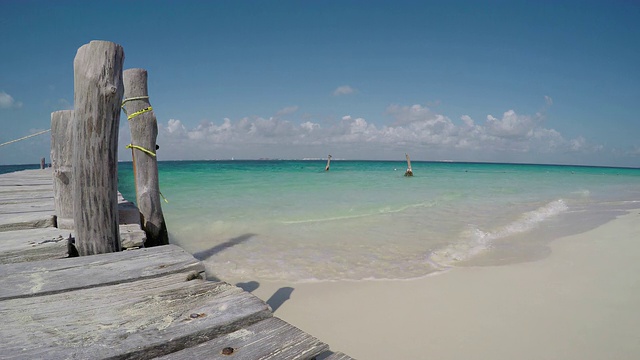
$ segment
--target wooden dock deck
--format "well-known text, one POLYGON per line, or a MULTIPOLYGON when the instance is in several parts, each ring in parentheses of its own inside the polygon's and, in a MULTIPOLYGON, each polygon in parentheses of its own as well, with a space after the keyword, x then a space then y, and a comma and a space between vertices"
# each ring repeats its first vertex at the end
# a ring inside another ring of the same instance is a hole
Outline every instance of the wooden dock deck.
MULTIPOLYGON (((352 359, 343 353, 331 353, 328 345, 274 316, 268 305, 253 295, 227 283, 207 281, 202 264, 178 246, 170 245, 74 258, 67 258, 67 240, 74 231, 56 228, 51 169, 24 171, 0 175, 0 336, 0 359, 304 359, 345 360, 352 359)), ((128 223, 120 226, 121 233, 137 231, 128 223)), ((131 206, 125 203, 123 211, 131 211, 131 206)))

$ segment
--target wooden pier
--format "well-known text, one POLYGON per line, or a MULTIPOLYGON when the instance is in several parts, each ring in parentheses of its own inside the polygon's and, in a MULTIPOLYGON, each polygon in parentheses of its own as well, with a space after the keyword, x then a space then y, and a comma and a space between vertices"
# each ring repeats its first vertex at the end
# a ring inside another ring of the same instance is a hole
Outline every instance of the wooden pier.
MULTIPOLYGON (((227 283, 207 281, 202 264, 178 246, 168 245, 87 256, 67 258, 68 240, 75 230, 57 228, 54 204, 52 170, 44 169, 23 171, 0 175, 0 334, 0 359, 273 359, 283 360, 290 359, 347 360, 351 358, 341 353, 331 353, 327 344, 275 317, 267 304, 253 295, 227 283)), ((127 212, 138 210, 121 197, 118 208, 121 217, 120 236, 123 242, 131 240, 130 248, 135 248, 136 237, 145 236, 139 224, 127 222, 127 212)))

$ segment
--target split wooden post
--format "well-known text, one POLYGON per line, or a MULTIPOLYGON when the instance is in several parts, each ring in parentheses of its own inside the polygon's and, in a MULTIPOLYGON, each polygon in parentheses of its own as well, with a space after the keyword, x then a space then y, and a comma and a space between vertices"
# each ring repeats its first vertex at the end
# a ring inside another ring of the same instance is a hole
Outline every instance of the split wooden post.
POLYGON ((141 215, 141 224, 147 238, 145 246, 155 246, 168 244, 168 233, 162 210, 159 186, 157 159, 155 155, 157 150, 156 141, 158 132, 157 121, 149 101, 147 81, 147 71, 143 69, 126 69, 123 74, 125 91, 124 108, 128 116, 131 134, 133 165, 135 179, 137 204, 141 215))
POLYGON ((330 166, 330 162, 332 157, 331 155, 328 155, 328 159, 327 164, 325 170, 325 171, 329 171, 330 166))
POLYGON ((117 180, 117 149, 119 124, 123 92, 122 73, 124 57, 123 47, 114 43, 105 41, 92 41, 78 49, 74 62, 74 97, 75 107, 73 127, 73 169, 74 195, 73 208, 76 239, 75 245, 80 256, 120 251, 117 180))
POLYGON ((63 229, 73 229, 73 176, 72 172, 73 150, 73 110, 62 110, 51 113, 51 159, 53 178, 54 201, 56 216, 57 227, 63 229))
POLYGON ((406 154, 407 165, 407 169, 404 175, 405 176, 413 176, 413 172, 412 171, 410 159, 408 154, 406 152, 405 156, 406 154))
POLYGON ((46 165, 46 161, 44 157, 42 157, 40 161, 40 169, 45 169, 46 165))

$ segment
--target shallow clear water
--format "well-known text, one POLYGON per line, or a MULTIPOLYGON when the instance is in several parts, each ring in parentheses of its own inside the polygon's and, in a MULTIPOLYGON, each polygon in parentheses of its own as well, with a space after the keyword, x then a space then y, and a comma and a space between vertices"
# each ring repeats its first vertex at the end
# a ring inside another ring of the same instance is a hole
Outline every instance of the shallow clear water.
MULTIPOLYGON (((583 231, 606 221, 625 209, 640 207, 640 169, 631 169, 530 165, 413 162, 414 177, 403 177, 406 163, 378 161, 332 161, 330 172, 324 172, 325 161, 187 161, 159 163, 161 191, 169 201, 163 208, 172 243, 179 244, 205 262, 210 275, 229 281, 268 280, 304 281, 351 279, 404 279, 422 276, 454 266, 497 264, 532 260, 548 255, 547 243, 562 235, 583 231)), ((131 163, 119 163, 119 190, 129 199, 134 199, 131 163)))

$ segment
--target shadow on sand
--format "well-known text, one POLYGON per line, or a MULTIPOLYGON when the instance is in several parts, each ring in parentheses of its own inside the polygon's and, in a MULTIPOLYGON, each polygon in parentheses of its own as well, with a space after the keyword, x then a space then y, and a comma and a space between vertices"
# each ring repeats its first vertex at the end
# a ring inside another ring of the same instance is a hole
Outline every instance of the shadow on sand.
MULTIPOLYGON (((291 295, 295 289, 291 287, 282 287, 275 292, 269 299, 265 301, 271 308, 274 314, 278 308, 288 300, 290 299, 291 295)), ((246 282, 238 283, 235 285, 248 292, 252 292, 260 286, 259 282, 255 281, 246 282)))
POLYGON ((223 243, 217 245, 209 249, 197 252, 192 255, 200 261, 204 261, 216 254, 227 249, 242 243, 245 242, 257 234, 247 233, 231 239, 223 243))
POLYGON ((275 292, 266 302, 272 309, 273 312, 275 313, 278 308, 285 302, 290 299, 291 295, 295 288, 289 287, 282 287, 275 292))

